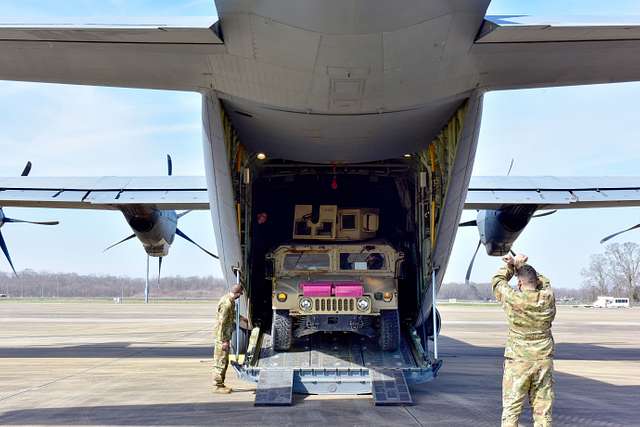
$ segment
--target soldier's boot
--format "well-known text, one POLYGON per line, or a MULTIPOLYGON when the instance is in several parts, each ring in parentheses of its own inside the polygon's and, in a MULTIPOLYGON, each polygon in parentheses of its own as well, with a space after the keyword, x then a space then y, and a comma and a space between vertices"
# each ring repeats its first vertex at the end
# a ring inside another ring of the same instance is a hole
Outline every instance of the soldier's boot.
POLYGON ((230 387, 226 387, 223 383, 222 385, 218 385, 214 386, 214 388, 213 392, 217 394, 229 394, 233 391, 232 390, 230 387))

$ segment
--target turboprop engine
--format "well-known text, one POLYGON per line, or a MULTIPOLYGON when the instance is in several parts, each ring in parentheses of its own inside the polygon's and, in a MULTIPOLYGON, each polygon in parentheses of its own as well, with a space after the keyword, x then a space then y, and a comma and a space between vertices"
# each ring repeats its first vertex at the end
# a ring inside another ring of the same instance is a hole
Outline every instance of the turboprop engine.
POLYGON ((499 209, 491 210, 478 210, 477 219, 459 224, 460 227, 477 226, 479 234, 479 240, 476 249, 469 265, 465 279, 468 284, 476 256, 481 245, 484 245, 488 255, 493 256, 503 256, 510 252, 513 254, 512 245, 528 224, 531 219, 546 216, 554 213, 557 211, 550 211, 535 215, 538 205, 510 205, 499 209))

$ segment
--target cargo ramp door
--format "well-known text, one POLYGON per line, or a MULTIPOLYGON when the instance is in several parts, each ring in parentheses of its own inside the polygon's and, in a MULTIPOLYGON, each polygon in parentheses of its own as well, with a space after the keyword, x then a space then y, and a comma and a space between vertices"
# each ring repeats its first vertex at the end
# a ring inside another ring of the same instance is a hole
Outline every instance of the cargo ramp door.
POLYGON ((435 378, 442 362, 438 360, 430 360, 425 356, 421 345, 410 337, 403 337, 397 351, 382 351, 375 340, 350 333, 320 333, 298 339, 288 352, 273 351, 271 336, 265 333, 257 340, 255 350, 250 349, 244 365, 233 364, 240 378, 257 384, 256 406, 291 405, 293 393, 306 394, 338 394, 347 395, 372 394, 375 405, 396 405, 413 404, 408 385, 427 382, 435 378))

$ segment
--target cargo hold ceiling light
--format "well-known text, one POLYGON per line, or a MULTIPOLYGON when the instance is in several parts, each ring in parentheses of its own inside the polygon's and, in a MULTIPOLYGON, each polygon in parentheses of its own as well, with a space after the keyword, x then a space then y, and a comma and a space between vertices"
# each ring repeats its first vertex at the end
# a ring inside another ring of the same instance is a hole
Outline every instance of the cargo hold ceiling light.
POLYGON ((260 154, 259 152, 256 156, 256 158, 259 160, 265 160, 267 157, 265 153, 260 152, 260 154))

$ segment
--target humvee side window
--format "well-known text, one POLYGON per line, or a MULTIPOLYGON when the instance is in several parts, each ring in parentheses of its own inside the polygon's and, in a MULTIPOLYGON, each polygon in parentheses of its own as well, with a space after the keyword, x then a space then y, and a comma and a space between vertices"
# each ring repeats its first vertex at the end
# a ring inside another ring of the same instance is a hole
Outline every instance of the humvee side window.
POLYGON ((384 270, 386 265, 386 260, 383 253, 375 253, 340 253, 340 270, 384 270))
POLYGON ((307 221, 302 220, 304 221, 297 221, 295 225, 296 229, 295 234, 300 235, 311 235, 311 228, 308 226, 307 221))
POLYGON ((324 253, 298 253, 294 254, 289 254, 285 255, 283 266, 283 269, 287 271, 298 271, 302 270, 307 271, 329 269, 330 265, 330 259, 328 254, 324 253))
POLYGON ((341 224, 341 228, 345 230, 355 230, 356 228, 356 216, 352 214, 346 214, 341 217, 342 222, 341 224))
POLYGON ((333 223, 329 222, 322 222, 320 226, 317 230, 317 235, 320 236, 330 236, 332 235, 333 227, 333 223))

